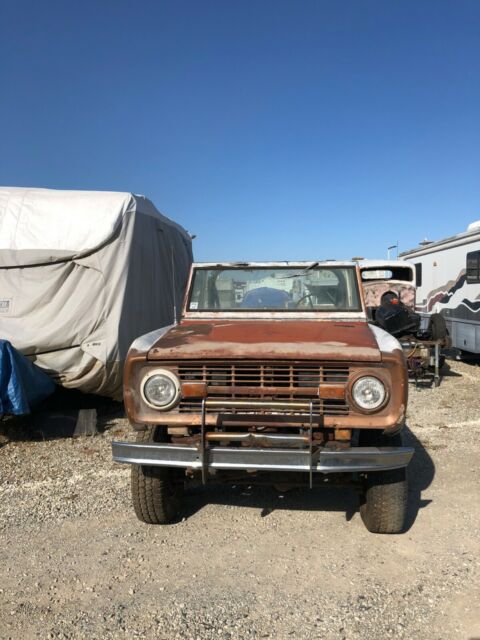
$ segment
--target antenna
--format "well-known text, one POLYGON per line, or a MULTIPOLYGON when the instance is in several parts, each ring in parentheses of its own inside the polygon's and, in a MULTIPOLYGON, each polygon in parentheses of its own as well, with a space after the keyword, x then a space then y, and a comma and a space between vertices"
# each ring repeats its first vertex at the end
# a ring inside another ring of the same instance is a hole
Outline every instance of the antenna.
POLYGON ((172 244, 171 252, 172 274, 173 299, 173 309, 174 323, 178 322, 177 321, 177 315, 176 292, 176 288, 175 271, 174 252, 174 248, 172 244))

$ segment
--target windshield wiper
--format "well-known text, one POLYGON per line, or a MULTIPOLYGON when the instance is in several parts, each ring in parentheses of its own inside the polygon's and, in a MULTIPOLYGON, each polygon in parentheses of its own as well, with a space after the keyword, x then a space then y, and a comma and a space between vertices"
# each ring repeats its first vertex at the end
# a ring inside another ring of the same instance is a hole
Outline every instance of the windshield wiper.
POLYGON ((285 276, 285 279, 292 278, 294 278, 302 276, 306 274, 320 264, 317 260, 316 262, 314 262, 303 270, 304 271, 291 275, 285 276))

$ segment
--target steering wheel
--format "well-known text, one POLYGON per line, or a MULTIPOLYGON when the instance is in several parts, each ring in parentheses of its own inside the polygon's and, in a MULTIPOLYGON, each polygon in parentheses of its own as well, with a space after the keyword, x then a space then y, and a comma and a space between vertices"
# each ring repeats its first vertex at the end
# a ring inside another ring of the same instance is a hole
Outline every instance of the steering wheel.
POLYGON ((314 305, 312 299, 312 295, 309 293, 308 293, 303 296, 295 303, 294 308, 298 308, 301 302, 302 302, 307 299, 309 300, 310 308, 313 309, 314 309, 314 305))

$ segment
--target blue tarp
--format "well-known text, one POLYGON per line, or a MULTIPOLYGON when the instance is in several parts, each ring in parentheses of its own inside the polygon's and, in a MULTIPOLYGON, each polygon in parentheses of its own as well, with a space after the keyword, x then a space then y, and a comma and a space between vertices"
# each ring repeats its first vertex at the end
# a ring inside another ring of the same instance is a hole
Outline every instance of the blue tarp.
POLYGON ((0 340, 0 414, 20 415, 30 413, 33 407, 45 398, 52 394, 55 388, 55 383, 46 373, 34 364, 18 351, 7 340, 0 340))

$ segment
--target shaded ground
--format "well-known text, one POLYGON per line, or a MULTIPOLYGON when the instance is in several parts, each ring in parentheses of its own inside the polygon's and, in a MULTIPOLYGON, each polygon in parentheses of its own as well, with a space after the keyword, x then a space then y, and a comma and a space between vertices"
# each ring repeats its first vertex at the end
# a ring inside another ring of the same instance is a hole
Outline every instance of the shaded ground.
POLYGON ((366 638, 480 638, 480 495, 479 490, 480 368, 462 363, 450 363, 451 371, 438 389, 411 389, 408 437, 418 451, 411 466, 410 528, 401 536, 375 536, 365 531, 356 509, 356 495, 348 490, 296 490, 282 495, 272 489, 212 487, 192 489, 187 496, 186 520, 167 527, 150 527, 137 522, 130 505, 128 469, 110 463, 110 441, 126 432, 126 422, 114 415, 103 414, 104 433, 94 438, 13 441, 0 448, 0 638, 366 638))

